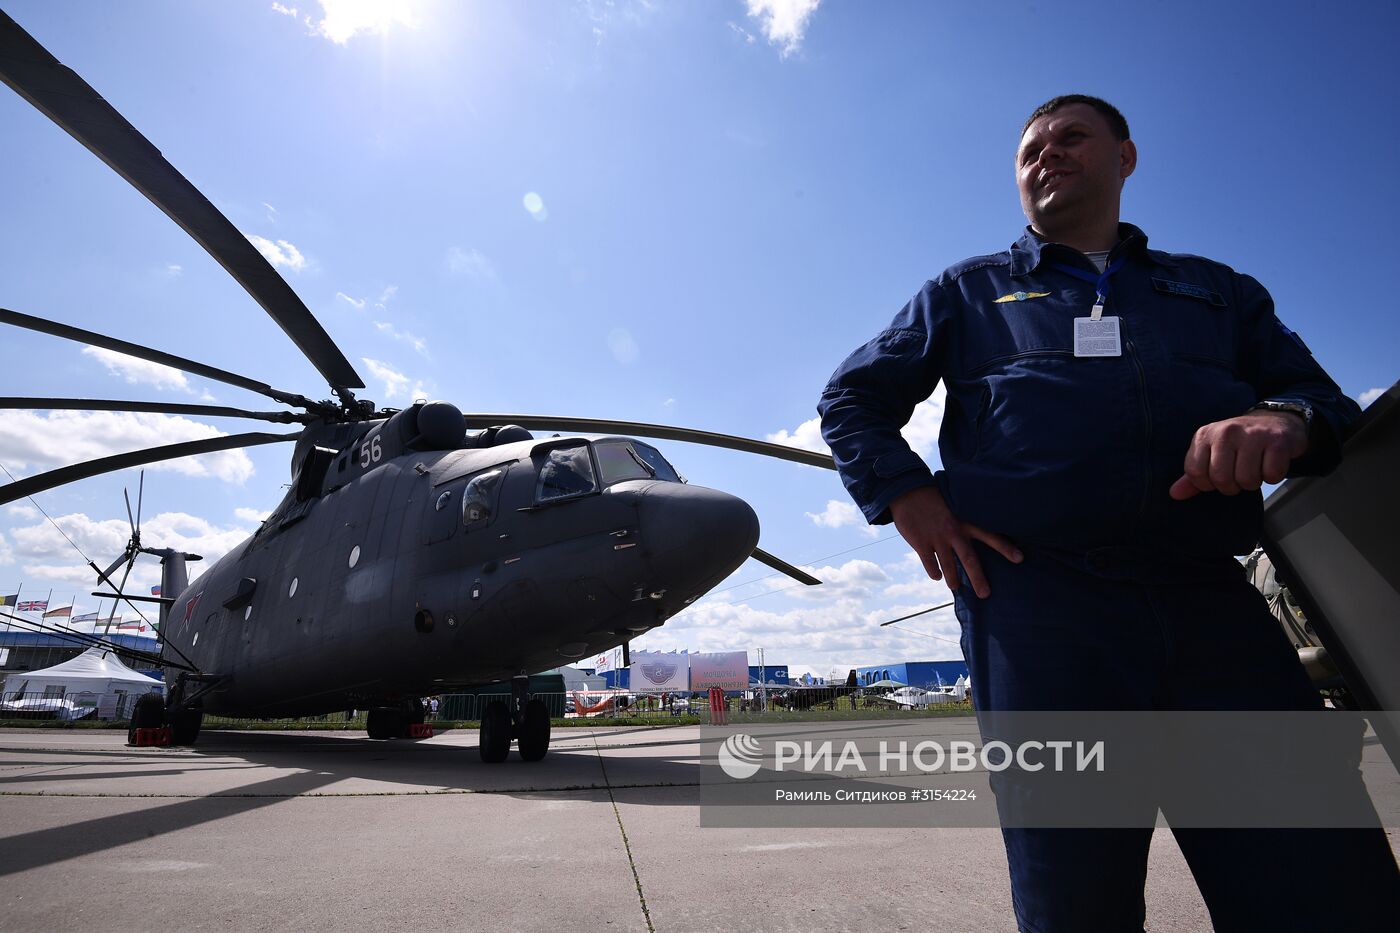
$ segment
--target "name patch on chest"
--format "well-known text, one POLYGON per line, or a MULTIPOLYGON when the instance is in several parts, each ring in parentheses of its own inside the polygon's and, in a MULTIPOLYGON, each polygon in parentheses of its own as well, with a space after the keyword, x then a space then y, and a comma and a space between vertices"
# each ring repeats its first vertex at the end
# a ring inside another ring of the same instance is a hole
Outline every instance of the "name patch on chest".
POLYGON ((1160 293, 1192 298, 1206 302, 1217 308, 1225 308, 1227 304, 1222 295, 1219 293, 1198 285, 1153 277, 1152 282, 1156 291, 1160 293))

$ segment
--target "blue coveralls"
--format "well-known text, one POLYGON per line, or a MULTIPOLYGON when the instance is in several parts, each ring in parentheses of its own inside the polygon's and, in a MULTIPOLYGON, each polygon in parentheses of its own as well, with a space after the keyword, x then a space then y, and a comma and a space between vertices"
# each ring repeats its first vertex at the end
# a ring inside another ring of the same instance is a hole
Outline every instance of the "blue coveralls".
MULTIPOLYGON (((1143 231, 1124 223, 1108 263, 1125 260, 1109 282, 1105 315, 1120 317, 1122 353, 1119 357, 1075 358, 1071 320, 1091 313, 1098 270, 1081 252, 1026 234, 1006 252, 965 260, 928 282, 883 331, 839 366, 819 401, 823 433, 849 492, 870 523, 888 523, 890 502, 915 487, 936 483, 957 518, 1012 538, 1026 555, 1018 566, 977 544, 992 595, 980 601, 963 576, 955 604, 978 711, 1070 709, 1317 709, 1322 705, 1297 658, 1233 555, 1248 553, 1260 538, 1262 494, 1202 494, 1180 503, 1167 495, 1198 427, 1242 414, 1261 399, 1306 403, 1314 412, 1309 453, 1293 464, 1293 474, 1325 472, 1335 465, 1346 430, 1360 412, 1275 315, 1271 298, 1258 282, 1215 261, 1149 249, 1143 231), (948 389, 939 443, 943 469, 934 474, 898 432, 941 379, 948 389)), ((1381 830, 1193 830, 1175 831, 1219 930, 1392 928, 1400 914, 1400 878, 1381 830), (1288 865, 1305 875, 1310 897, 1296 898, 1277 886, 1288 865)), ((1149 830, 1004 829, 1016 914, 1023 931, 1141 930, 1149 830)))

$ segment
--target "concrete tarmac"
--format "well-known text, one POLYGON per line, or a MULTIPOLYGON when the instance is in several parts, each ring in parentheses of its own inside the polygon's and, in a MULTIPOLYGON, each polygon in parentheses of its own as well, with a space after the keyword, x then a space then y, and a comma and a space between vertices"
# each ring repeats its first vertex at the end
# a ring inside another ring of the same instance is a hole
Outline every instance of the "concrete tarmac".
MULTIPOLYGON (((560 931, 905 930, 994 931, 1015 929, 1001 836, 997 829, 791 830, 700 829, 698 816, 700 728, 555 728, 550 754, 540 763, 482 764, 475 730, 455 730, 424 740, 368 741, 363 733, 206 731, 192 749, 127 748, 123 731, 0 729, 0 930, 334 930, 363 929, 560 931)), ((1147 890, 1148 930, 1186 933, 1210 929, 1208 914, 1171 833, 1158 830, 1152 843, 1147 890)))

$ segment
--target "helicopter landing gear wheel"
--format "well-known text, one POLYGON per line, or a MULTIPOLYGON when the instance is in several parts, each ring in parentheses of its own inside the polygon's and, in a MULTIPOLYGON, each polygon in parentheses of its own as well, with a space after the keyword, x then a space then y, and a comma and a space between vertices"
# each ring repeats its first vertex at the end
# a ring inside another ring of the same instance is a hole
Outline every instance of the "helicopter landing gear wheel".
POLYGON ((548 709, 542 699, 531 699, 526 705, 518 736, 518 748, 521 758, 526 761, 538 761, 545 757, 549 745, 551 724, 548 709))
POLYGON ((369 739, 384 740, 400 737, 403 733, 402 717, 399 710, 390 708, 379 707, 368 710, 366 725, 369 739))
POLYGON ((481 720, 479 742, 479 750, 482 762, 497 763, 504 761, 509 753, 511 738, 511 725, 508 707, 502 701, 490 701, 484 710, 481 720))
POLYGON ((190 746, 194 745, 201 729, 203 713, 197 706, 193 708, 175 709, 169 710, 167 714, 172 730, 172 744, 178 746, 190 746))
POLYGON ((159 728, 163 725, 165 709, 164 701, 160 695, 155 693, 148 693, 138 698, 133 708, 130 720, 128 734, 128 744, 136 745, 136 734, 138 729, 159 728))

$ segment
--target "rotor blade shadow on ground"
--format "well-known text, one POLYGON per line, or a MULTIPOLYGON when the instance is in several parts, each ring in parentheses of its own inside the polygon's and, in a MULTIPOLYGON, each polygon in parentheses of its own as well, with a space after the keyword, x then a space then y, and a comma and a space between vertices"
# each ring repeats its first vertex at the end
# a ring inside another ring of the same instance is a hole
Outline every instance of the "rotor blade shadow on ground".
POLYGON ((316 790, 338 779, 334 776, 318 773, 296 773, 275 778, 244 788, 242 793, 184 799, 164 806, 89 820, 65 826, 0 838, 0 876, 9 875, 196 826, 263 807, 316 790))

